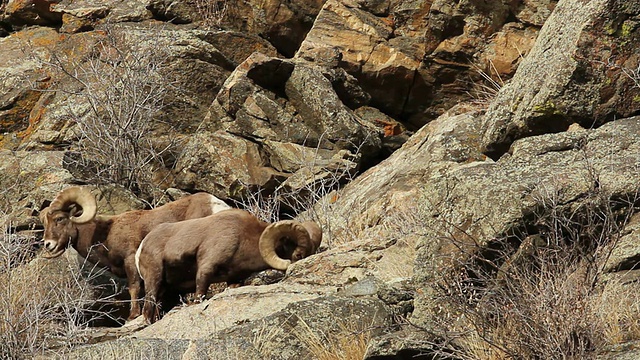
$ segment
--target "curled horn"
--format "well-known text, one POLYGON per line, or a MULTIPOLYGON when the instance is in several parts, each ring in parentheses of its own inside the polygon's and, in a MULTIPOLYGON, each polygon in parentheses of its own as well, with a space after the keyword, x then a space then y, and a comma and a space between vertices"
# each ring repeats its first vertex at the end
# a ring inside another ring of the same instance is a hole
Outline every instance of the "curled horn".
POLYGON ((278 256, 275 251, 279 240, 284 237, 288 237, 295 240, 297 244, 297 248, 303 248, 305 253, 313 246, 308 232, 304 226, 299 222, 291 220, 286 220, 277 222, 268 226, 263 232, 259 241, 259 250, 265 262, 274 269, 282 270, 286 270, 290 264, 292 260, 283 259, 278 256))
POLYGON ((50 211, 59 210, 68 211, 71 213, 70 220, 79 224, 85 223, 91 220, 95 217, 97 210, 97 204, 94 196, 88 189, 81 187, 69 187, 59 193, 57 197, 52 202, 49 207, 50 211), (82 208, 82 214, 79 216, 73 216, 76 212, 75 205, 82 208))

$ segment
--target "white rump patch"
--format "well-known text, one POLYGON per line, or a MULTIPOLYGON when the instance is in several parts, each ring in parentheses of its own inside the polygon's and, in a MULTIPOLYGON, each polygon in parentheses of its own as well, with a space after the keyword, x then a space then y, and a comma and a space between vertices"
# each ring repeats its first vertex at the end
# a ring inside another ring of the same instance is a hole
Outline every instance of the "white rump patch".
POLYGON ((143 281, 144 279, 140 271, 139 261, 142 249, 144 243, 146 238, 144 239, 143 239, 136 251, 135 256, 135 264, 140 277, 143 281))
POLYGON ((212 195, 211 196, 210 202, 212 214, 225 210, 233 208, 232 207, 222 200, 212 195))

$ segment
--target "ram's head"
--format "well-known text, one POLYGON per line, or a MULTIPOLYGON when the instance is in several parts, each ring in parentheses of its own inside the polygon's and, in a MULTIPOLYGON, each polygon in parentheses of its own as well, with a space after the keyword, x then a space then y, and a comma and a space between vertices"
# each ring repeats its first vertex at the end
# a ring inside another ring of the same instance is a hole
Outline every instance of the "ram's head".
POLYGON ((44 257, 50 258, 54 258, 63 254, 70 242, 76 240, 78 235, 77 225, 86 223, 94 219, 97 209, 96 201, 94 196, 88 189, 80 187, 70 187, 60 192, 47 208, 43 209, 40 213, 40 218, 44 227, 44 235, 43 239, 45 249, 50 253, 44 257))
POLYGON ((309 221, 305 222, 300 222, 292 220, 285 220, 269 225, 263 232, 259 242, 260 252, 263 258, 268 265, 279 270, 286 270, 290 264, 315 253, 320 245, 322 238, 322 232, 319 226, 314 222, 309 221), (283 258, 282 256, 288 257, 288 259, 283 258))

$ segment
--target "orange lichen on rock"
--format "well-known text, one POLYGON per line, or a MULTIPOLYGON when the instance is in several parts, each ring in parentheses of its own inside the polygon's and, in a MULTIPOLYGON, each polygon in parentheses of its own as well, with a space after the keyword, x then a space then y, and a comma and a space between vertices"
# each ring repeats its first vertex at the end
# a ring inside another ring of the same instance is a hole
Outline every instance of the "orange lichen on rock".
POLYGON ((401 134, 404 130, 402 125, 398 122, 389 121, 378 119, 376 121, 377 123, 382 125, 385 137, 401 134))

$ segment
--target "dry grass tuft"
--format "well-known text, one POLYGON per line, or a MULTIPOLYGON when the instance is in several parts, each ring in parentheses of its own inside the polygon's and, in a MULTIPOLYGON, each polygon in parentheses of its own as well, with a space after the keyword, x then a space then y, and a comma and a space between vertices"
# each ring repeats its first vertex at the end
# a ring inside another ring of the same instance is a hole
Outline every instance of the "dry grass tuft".
POLYGON ((252 346, 243 358, 255 358, 274 359, 282 356, 282 350, 277 344, 292 334, 301 345, 300 354, 307 354, 308 358, 319 360, 361 360, 365 357, 371 337, 372 329, 360 322, 353 320, 349 322, 344 319, 335 319, 335 328, 323 331, 309 325, 305 320, 298 317, 294 329, 287 325, 281 326, 272 326, 264 325, 255 333, 251 344, 252 346))
POLYGON ((631 284, 625 284, 621 279, 615 279, 606 283, 598 294, 588 299, 587 305, 589 309, 596 317, 595 322, 602 325, 601 331, 606 344, 620 344, 634 340, 640 339, 640 293, 635 285, 631 284))
POLYGON ((594 189, 589 198, 583 199, 579 205, 561 203, 559 193, 562 189, 549 188, 539 192, 537 202, 543 206, 537 210, 531 223, 510 235, 484 246, 477 245, 475 253, 464 259, 452 259, 453 267, 432 287, 444 312, 440 322, 436 321, 434 326, 444 341, 442 354, 461 359, 571 359, 591 358, 613 345, 640 339, 640 297, 636 284, 625 283, 616 276, 603 272, 612 250, 622 237, 621 232, 634 212, 638 198, 626 199, 614 198, 603 189, 594 189))
MULTIPOLYGON (((319 154, 320 148, 306 148, 302 151, 304 156, 297 165, 299 169, 294 174, 271 190, 262 189, 252 190, 247 186, 242 200, 236 203, 236 207, 246 209, 262 220, 268 222, 274 222, 287 218, 295 217, 304 220, 312 220, 319 224, 323 231, 323 245, 330 248, 346 241, 334 237, 333 227, 335 222, 332 216, 335 212, 333 208, 337 197, 336 192, 355 178, 361 153, 364 142, 352 150, 341 150, 330 159, 323 159, 319 154)), ((354 217, 359 212, 353 211, 354 217)))
POLYGON ((503 80, 492 62, 490 62, 490 71, 488 73, 476 65, 471 65, 480 77, 480 81, 470 81, 471 89, 468 93, 471 99, 473 104, 480 106, 482 108, 487 108, 505 84, 503 80))
POLYGON ((346 323, 336 318, 338 331, 330 333, 315 331, 309 327, 307 323, 300 319, 300 328, 294 333, 296 337, 311 354, 313 359, 324 360, 363 360, 366 354, 371 336, 371 331, 363 326, 352 323, 346 323))
POLYGON ((198 13, 202 19, 201 27, 207 30, 220 28, 225 17, 229 11, 229 2, 226 0, 194 0, 194 4, 198 13))
POLYGON ((28 358, 51 349, 63 349, 72 347, 85 341, 89 324, 97 318, 107 315, 96 306, 97 288, 90 284, 92 274, 86 279, 65 257, 54 260, 39 258, 33 259, 33 238, 10 233, 8 225, 0 237, 0 335, 0 359, 15 359, 28 358))

